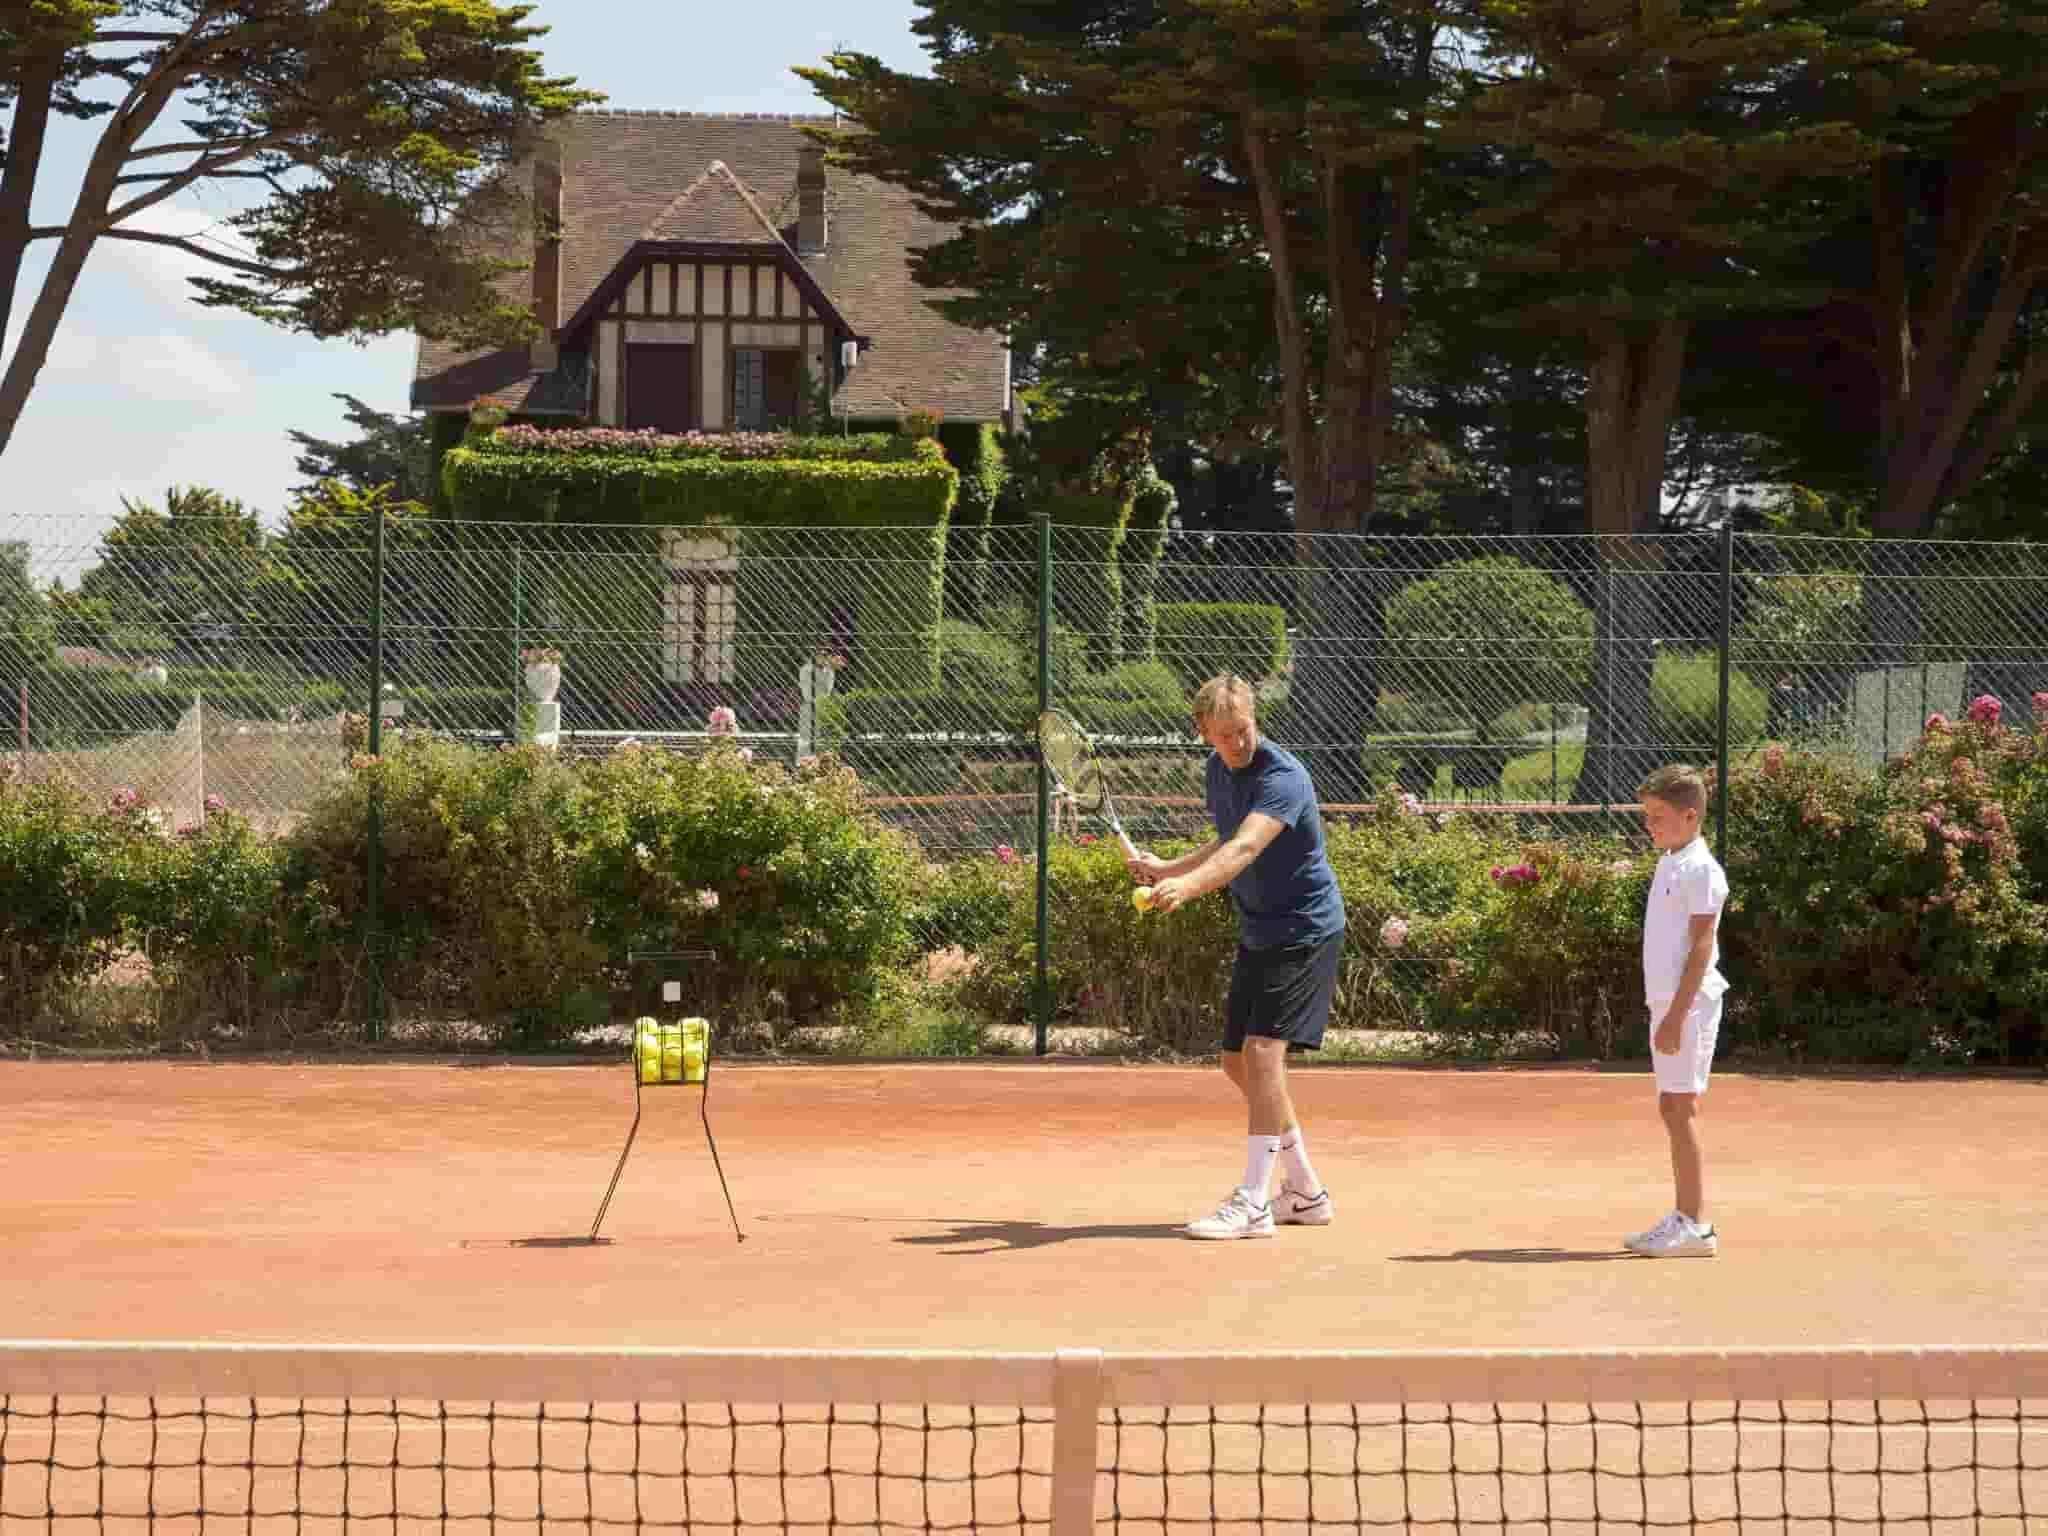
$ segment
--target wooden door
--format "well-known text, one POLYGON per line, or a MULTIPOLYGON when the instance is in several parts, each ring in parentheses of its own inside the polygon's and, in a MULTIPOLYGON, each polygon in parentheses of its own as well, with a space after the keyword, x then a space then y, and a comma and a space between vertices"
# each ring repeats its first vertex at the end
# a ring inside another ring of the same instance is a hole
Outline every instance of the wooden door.
POLYGON ((627 349, 625 424, 630 429, 650 429, 678 433, 692 430, 697 424, 695 405, 695 349, 687 345, 631 344, 627 349))

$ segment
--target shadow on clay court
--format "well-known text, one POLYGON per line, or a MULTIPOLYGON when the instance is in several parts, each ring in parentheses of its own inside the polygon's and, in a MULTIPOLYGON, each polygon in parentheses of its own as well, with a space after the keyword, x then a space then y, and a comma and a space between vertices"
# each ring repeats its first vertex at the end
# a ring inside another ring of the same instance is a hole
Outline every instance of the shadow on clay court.
POLYGON ((1410 1263, 1456 1263, 1460 1262, 1510 1264, 1568 1263, 1634 1259, 1638 1256, 1621 1249, 1584 1251, 1537 1247, 1491 1249, 1467 1249, 1439 1254, 1391 1255, 1391 1262, 1410 1263))
POLYGON ((994 1221, 986 1222, 952 1222, 947 1232, 899 1236, 892 1240, 900 1244, 941 1248, 948 1256, 1020 1251, 1075 1241, 1130 1239, 1173 1239, 1185 1242, 1184 1224, 1139 1224, 1117 1223, 1063 1226, 1027 1221, 994 1221))

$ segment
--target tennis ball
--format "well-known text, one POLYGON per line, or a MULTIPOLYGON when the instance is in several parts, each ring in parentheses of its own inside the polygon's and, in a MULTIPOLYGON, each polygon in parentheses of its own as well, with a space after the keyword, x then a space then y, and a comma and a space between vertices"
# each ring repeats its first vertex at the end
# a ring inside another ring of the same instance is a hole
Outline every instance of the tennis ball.
POLYGON ((1150 910, 1153 904, 1153 888, 1149 886, 1135 887, 1132 893, 1133 906, 1140 912, 1145 912, 1150 910))
POLYGON ((681 1032, 676 1026, 662 1025, 660 1031, 661 1057, 661 1081, 665 1083, 678 1083, 683 1081, 683 1046, 681 1032))
POLYGON ((658 1083, 660 1079, 660 1048, 656 1022, 652 1017, 643 1016, 635 1021, 635 1057, 636 1069, 641 1083, 658 1083))
POLYGON ((709 1023, 702 1016, 691 1016, 680 1022, 682 1081, 692 1083, 704 1081, 708 1045, 709 1023))

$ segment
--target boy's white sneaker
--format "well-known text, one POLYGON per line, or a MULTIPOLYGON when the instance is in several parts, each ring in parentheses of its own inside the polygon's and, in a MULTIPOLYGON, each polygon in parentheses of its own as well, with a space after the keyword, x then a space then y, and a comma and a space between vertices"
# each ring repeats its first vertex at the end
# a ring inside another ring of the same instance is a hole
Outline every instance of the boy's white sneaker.
POLYGON ((1650 1230, 1627 1237, 1624 1245, 1628 1250, 1642 1256, 1655 1258, 1708 1257, 1716 1255, 1718 1250, 1718 1235, 1712 1225, 1696 1223, 1675 1210, 1650 1230))
POLYGON ((1273 1201, 1273 1213, 1276 1223, 1284 1225, 1329 1225, 1334 1219, 1334 1207, 1327 1188, 1312 1196, 1304 1194, 1283 1181, 1282 1188, 1273 1201))
POLYGON ((1246 1190, 1238 1187, 1212 1214, 1189 1223, 1184 1230, 1187 1237, 1204 1240, 1229 1240, 1273 1236, 1275 1231, 1272 1204, 1257 1204, 1246 1190))

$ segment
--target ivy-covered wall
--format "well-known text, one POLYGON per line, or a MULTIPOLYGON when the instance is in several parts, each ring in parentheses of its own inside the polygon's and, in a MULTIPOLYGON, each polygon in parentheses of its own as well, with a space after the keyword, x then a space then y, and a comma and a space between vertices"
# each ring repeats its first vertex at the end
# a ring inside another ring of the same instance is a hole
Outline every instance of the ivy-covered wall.
MULTIPOLYGON (((737 561, 735 587, 734 678, 715 694, 766 727, 792 709, 800 666, 821 650, 837 651, 848 659, 847 684, 909 688, 935 684, 949 526, 960 480, 935 441, 875 435, 802 438, 783 434, 687 435, 669 438, 599 429, 546 432, 508 427, 475 437, 443 458, 444 495, 459 529, 489 523, 553 525, 551 559, 536 563, 522 597, 529 613, 554 617, 566 633, 546 636, 565 650, 565 715, 604 710, 576 693, 606 672, 659 676, 664 566, 650 528, 707 529, 696 547, 728 547, 737 561), (893 530, 855 547, 841 529, 893 530)), ((496 574, 465 559, 470 608, 480 614, 504 608, 496 574)))

